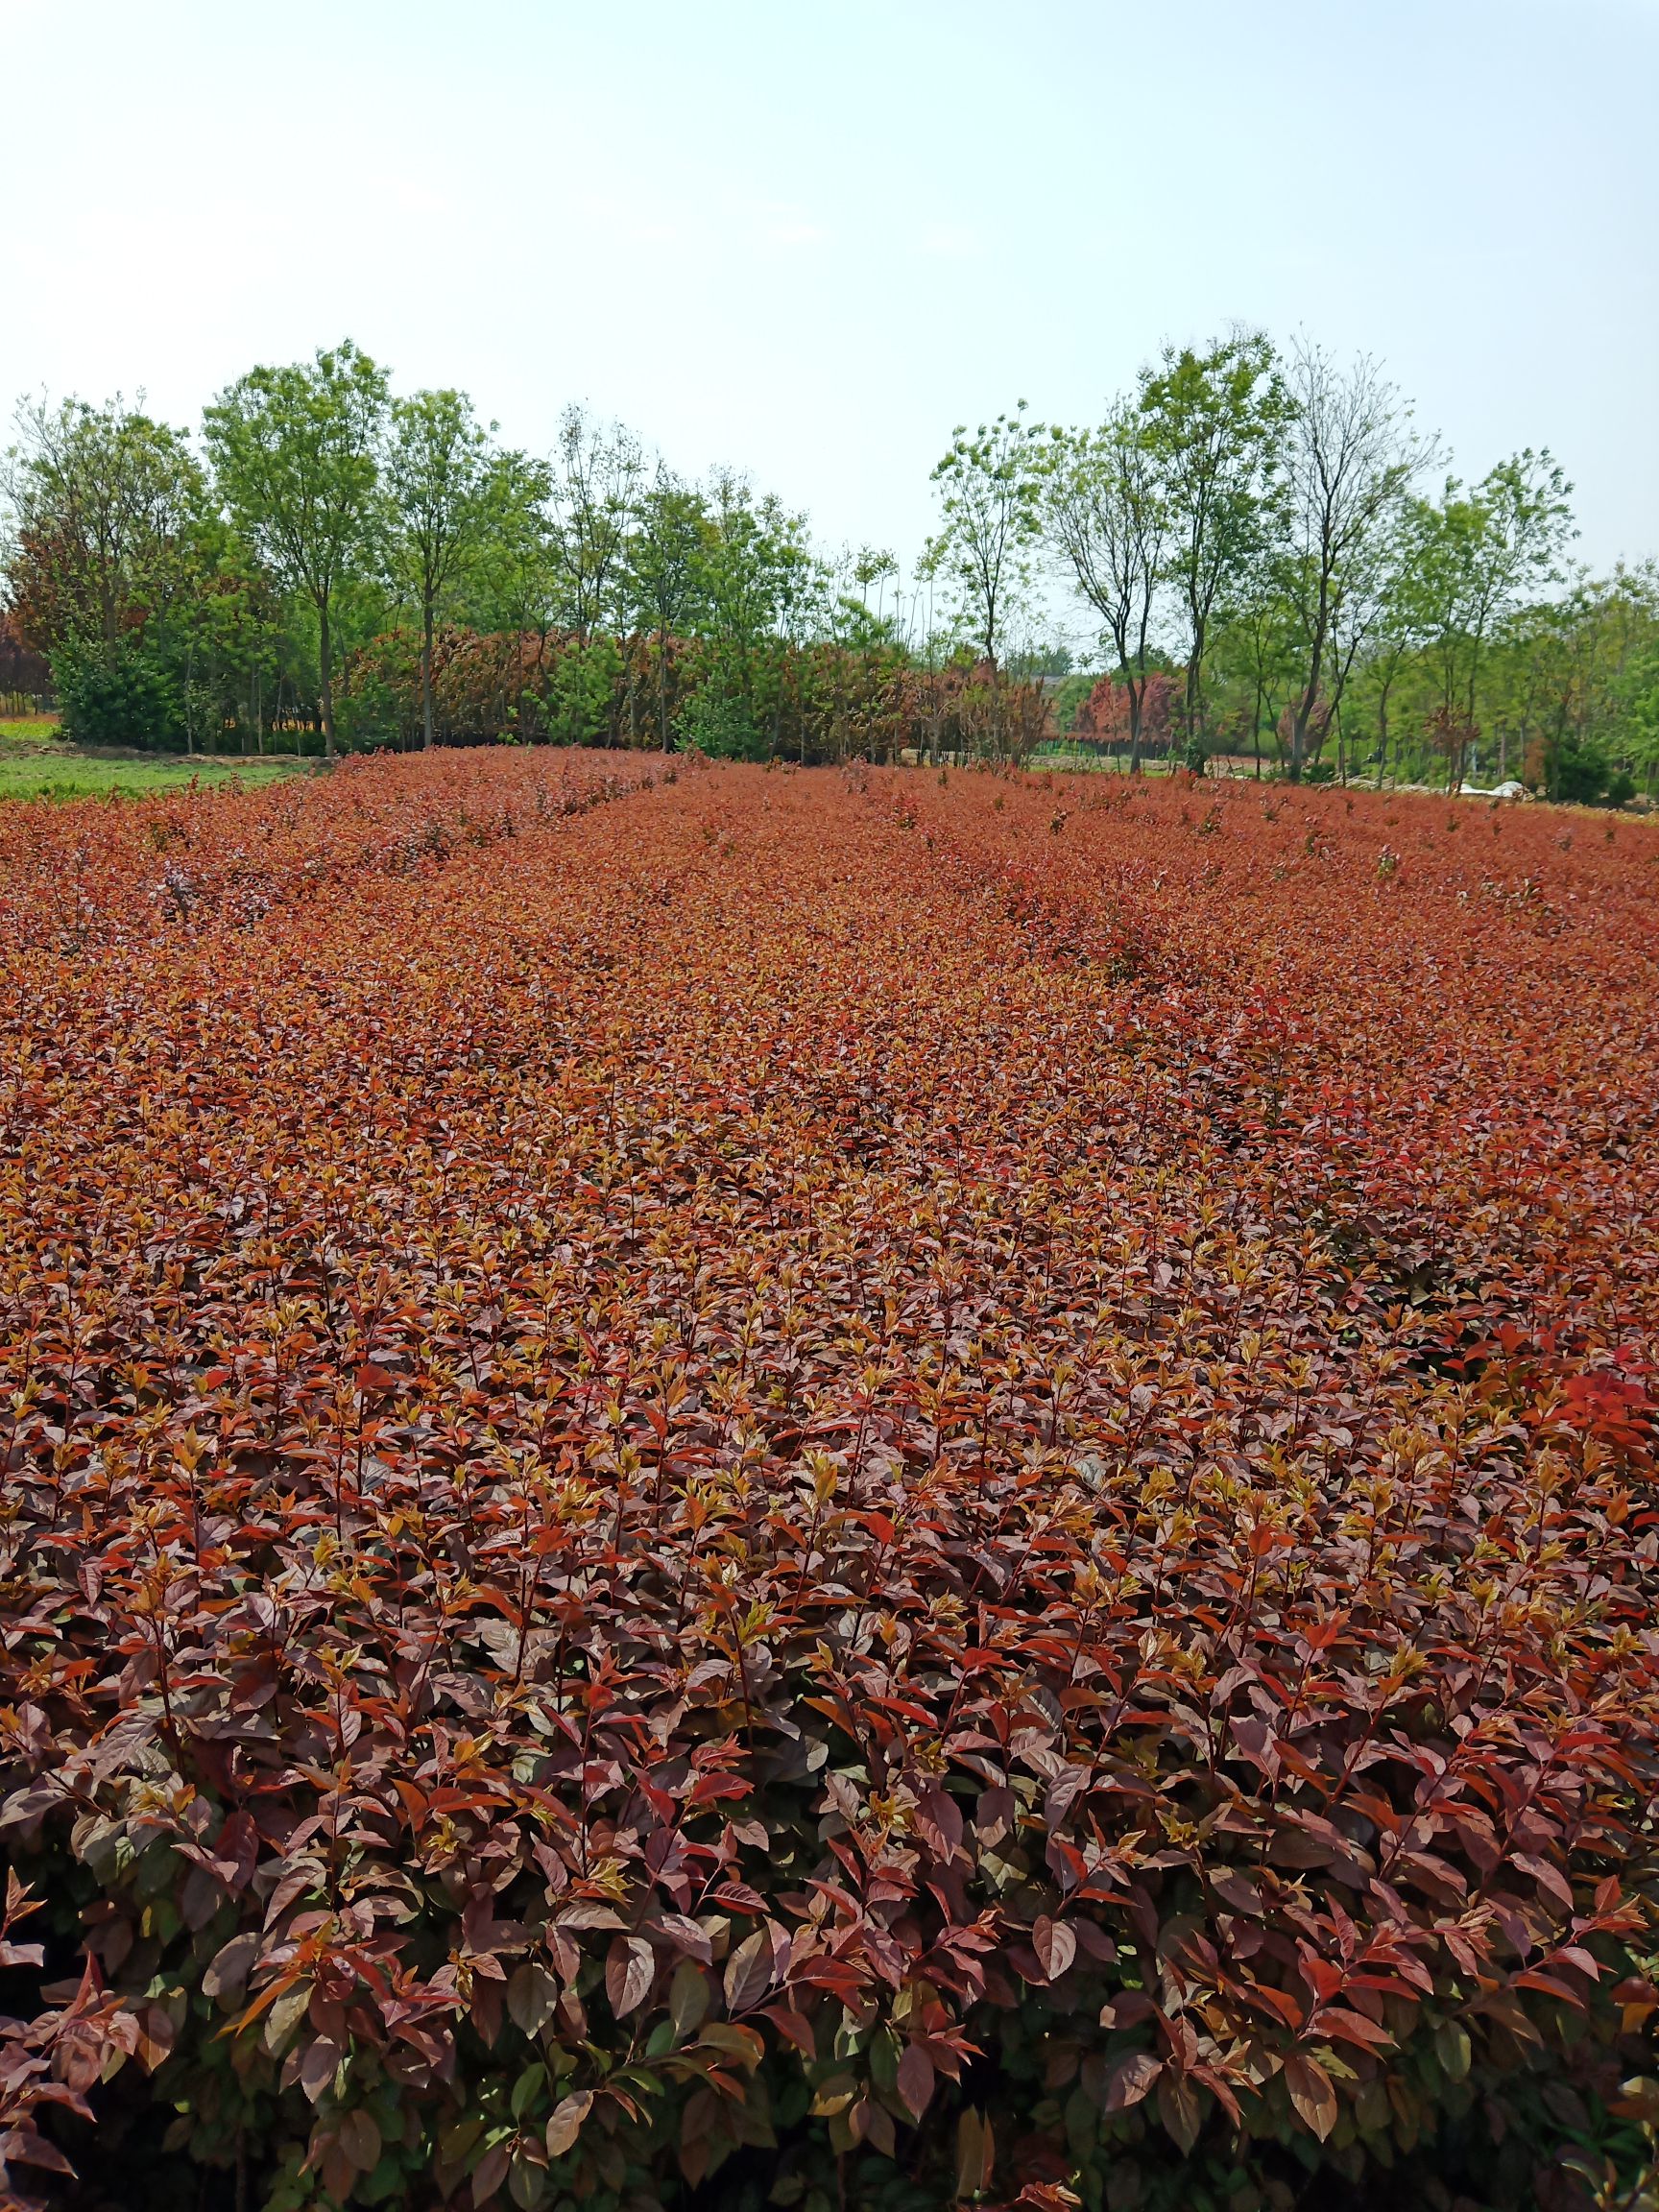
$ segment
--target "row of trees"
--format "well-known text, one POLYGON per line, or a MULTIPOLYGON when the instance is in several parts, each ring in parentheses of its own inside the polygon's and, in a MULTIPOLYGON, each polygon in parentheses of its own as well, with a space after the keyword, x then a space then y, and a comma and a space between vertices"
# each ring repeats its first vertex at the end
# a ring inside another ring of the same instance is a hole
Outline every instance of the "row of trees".
POLYGON ((394 396, 383 369, 349 342, 303 364, 250 371, 206 408, 199 441, 117 399, 98 409, 77 400, 25 406, 9 461, 8 615, 14 637, 49 654, 66 721, 84 738, 156 745, 265 744, 273 730, 312 732, 322 747, 509 735, 747 752, 891 751, 926 712, 929 677, 943 729, 972 674, 943 644, 930 671, 880 605, 894 565, 886 555, 834 563, 810 544, 805 518, 727 470, 692 485, 648 455, 630 433, 569 409, 547 459, 506 447, 453 389, 394 396))
POLYGON ((547 458, 507 447, 457 390, 394 395, 384 370, 349 342, 294 366, 252 369, 215 398, 195 439, 121 401, 25 405, 7 465, 6 620, 12 648, 48 654, 68 726, 89 740, 191 747, 422 743, 509 735, 815 758, 917 751, 1021 756, 1066 726, 1138 770, 1146 753, 1253 757, 1291 776, 1520 774, 1565 796, 1595 797, 1659 770, 1659 580, 1651 568, 1599 581, 1568 572, 1569 487, 1548 452, 1517 454, 1473 485, 1443 475, 1440 451, 1375 364, 1236 330, 1202 350, 1168 349, 1092 427, 1046 426, 1019 409, 954 439, 934 473, 941 522, 907 582, 885 551, 827 558, 802 517, 729 471, 686 482, 621 428, 569 409, 547 458), (1068 595, 1084 611, 1090 666, 1072 674, 1058 609, 1068 595))
POLYGON ((1106 678, 1073 687, 1077 734, 1120 742, 1134 770, 1148 736, 1195 761, 1215 752, 1272 753, 1288 775, 1445 774, 1455 787, 1484 764, 1571 798, 1623 797, 1659 768, 1659 575, 1651 566, 1600 580, 1568 572, 1571 488, 1549 452, 1521 451, 1473 484, 1444 474, 1438 441, 1416 428, 1408 406, 1369 358, 1344 364, 1308 341, 1281 354, 1262 333, 1234 331, 1203 351, 1167 349, 1093 427, 1062 428, 1029 421, 1024 405, 972 433, 961 427, 937 470, 945 519, 931 558, 950 578, 988 663, 1042 618, 1045 585, 1058 573, 1097 624, 1106 678))

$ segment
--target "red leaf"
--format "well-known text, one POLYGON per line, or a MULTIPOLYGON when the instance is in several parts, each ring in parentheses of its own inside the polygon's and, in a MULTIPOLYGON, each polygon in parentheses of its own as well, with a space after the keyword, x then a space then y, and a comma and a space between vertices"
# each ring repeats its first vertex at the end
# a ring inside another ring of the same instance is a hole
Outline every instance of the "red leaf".
POLYGON ((1072 1965, 1077 1950, 1077 1936, 1070 1926, 1041 1916, 1032 1929, 1032 1943, 1046 1977, 1050 1983, 1060 1978, 1072 1965))
POLYGON ((738 1945, 727 1961, 724 1977, 724 1988, 729 2008, 734 2012, 746 2010, 757 2004, 770 1988, 774 1980, 771 1926, 767 1924, 756 1929, 738 1945))
POLYGON ((899 2061, 897 2079, 898 2094, 914 2120, 920 2120, 932 2096, 935 2084, 935 2072, 931 2061, 925 2051, 914 2042, 905 2048, 899 2061))
POLYGON ((339 2142, 357 2173, 370 2174, 380 2159, 382 2145, 380 2128, 372 2115, 358 2107, 344 2114, 339 2125, 339 2142))
POLYGON ((606 1990, 613 2012, 620 2018, 637 2009, 650 1993, 655 1978, 655 1955, 649 1942, 639 1936, 619 1936, 612 1943, 606 1960, 606 1990))
POLYGON ((1139 2052, 1130 2055, 1114 2069, 1107 2089, 1104 2108, 1110 2112, 1127 2108, 1143 2100, 1163 2073, 1163 2063, 1149 2053, 1139 2052))
POLYGON ((1157 2102, 1160 2120, 1185 2154, 1190 2153, 1197 2139, 1203 2120, 1203 2099, 1190 2080, 1166 2069, 1157 2084, 1157 2102))
POLYGON ((545 2147, 549 2157, 556 2158, 566 2154, 576 2142, 583 2124, 593 2104, 593 2094, 588 2090, 566 2095, 555 2107, 546 2125, 545 2147))
POLYGON ((1318 2062, 1298 2053, 1286 2060, 1284 2072, 1292 2106, 1303 2122, 1321 2142, 1327 2139, 1335 2124, 1338 2112, 1337 2099, 1329 2076, 1318 2062))

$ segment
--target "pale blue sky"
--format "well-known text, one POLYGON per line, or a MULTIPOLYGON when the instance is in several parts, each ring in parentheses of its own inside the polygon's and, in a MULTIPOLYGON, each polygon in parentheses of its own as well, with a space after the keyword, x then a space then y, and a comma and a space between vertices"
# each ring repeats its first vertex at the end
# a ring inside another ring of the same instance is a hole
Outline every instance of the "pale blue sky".
POLYGON ((729 462, 809 511, 821 539, 917 547, 931 519, 927 472, 953 426, 1026 397, 1042 417, 1088 419, 1165 338, 1198 339, 1238 318, 1377 352, 1474 474, 1520 444, 1551 445, 1575 480, 1585 559, 1659 553, 1659 0, 1028 0, 1022 10, 979 0, 717 1, 572 7, 560 0, 289 0, 280 8, 191 0, 0 0, 5 249, 0 295, 0 402, 28 390, 148 393, 156 410, 191 423, 213 390, 256 359, 295 357, 348 332, 392 366, 399 385, 461 383, 513 442, 543 449, 567 399, 621 417, 687 472, 729 462))

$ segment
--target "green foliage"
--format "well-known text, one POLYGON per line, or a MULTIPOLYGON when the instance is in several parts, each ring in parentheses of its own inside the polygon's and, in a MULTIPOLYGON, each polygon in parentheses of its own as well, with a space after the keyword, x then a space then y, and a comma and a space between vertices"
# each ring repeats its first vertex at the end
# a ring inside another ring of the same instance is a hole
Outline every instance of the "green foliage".
POLYGON ((1199 727, 1203 713, 1202 679, 1211 616, 1274 536, 1279 447, 1291 405, 1273 348, 1262 332, 1236 331, 1202 353, 1166 347, 1159 367, 1142 372, 1138 400, 1142 434, 1149 449, 1166 520, 1167 541, 1161 571, 1181 598, 1190 637, 1186 702, 1189 726, 1199 727))
POLYGON ((164 751, 180 748, 185 734, 183 705, 178 684, 157 651, 138 640, 127 640, 109 651, 80 639, 64 644, 52 659, 64 735, 77 743, 164 751))
POLYGON ((372 565, 383 523, 378 447, 389 398, 386 373, 348 339, 335 349, 319 350, 313 363, 256 368, 238 379, 204 413, 204 433, 221 493, 241 532, 282 586, 308 598, 318 622, 322 717, 326 751, 334 750, 331 609, 337 589, 372 565))
MULTIPOLYGON (((1102 639, 1122 688, 1131 766, 1139 764, 1142 685, 1159 663, 1184 669, 1185 699, 1174 735, 1325 780, 1363 772, 1446 781, 1544 773, 1544 747, 1595 739, 1609 760, 1606 785, 1567 748, 1558 788, 1623 789, 1615 778, 1659 777, 1659 573, 1622 569, 1602 582, 1566 576, 1570 486, 1548 451, 1521 450, 1472 484, 1450 476, 1436 498, 1415 491, 1438 445, 1412 427, 1410 408, 1367 357, 1342 367, 1311 341, 1298 341, 1284 364, 1264 335, 1239 331, 1200 352, 1169 349, 1095 429, 1050 430, 1038 457, 1047 546, 1102 625, 1102 639), (1161 654, 1151 633, 1159 625, 1177 650, 1161 654)), ((1060 728, 1074 727, 1078 702, 1057 701, 1060 728)))
POLYGON ((204 433, 220 491, 235 521, 272 569, 322 606, 373 542, 379 517, 377 444, 388 398, 386 374, 349 340, 334 349, 320 349, 313 363, 255 368, 234 383, 204 413, 204 433))
POLYGON ((620 629, 627 596, 625 559, 631 520, 645 471, 637 441, 620 425, 600 426, 581 407, 569 407, 562 417, 550 480, 548 549, 551 553, 557 620, 573 630, 582 645, 608 621, 620 629))
POLYGON ((467 622, 484 632, 542 630, 551 622, 556 593, 547 508, 551 493, 551 473, 546 464, 520 451, 506 449, 493 452, 482 494, 487 515, 480 539, 467 566, 461 610, 467 622))
POLYGON ((1024 613, 1034 578, 1036 552, 1042 534, 1045 428, 1025 420, 1026 401, 1021 399, 1013 415, 1002 415, 970 434, 965 424, 956 426, 950 448, 931 473, 940 490, 942 524, 926 550, 926 567, 947 584, 967 637, 985 660, 995 664, 1003 651, 1009 631, 1024 613))
POLYGON ((677 731, 685 743, 714 758, 752 759, 765 757, 765 737, 752 711, 740 696, 705 684, 691 694, 681 712, 677 731))
POLYGON ((1051 539, 1070 571, 1078 595, 1097 616, 1114 665, 1123 674, 1133 768, 1138 771, 1151 645, 1149 632, 1157 593, 1166 582, 1165 563, 1172 517, 1169 455, 1145 414, 1128 401, 1119 401, 1098 431, 1055 432, 1045 461, 1046 518, 1051 539))
MULTIPOLYGON (((1345 643, 1342 618, 1332 627, 1336 649, 1326 668, 1333 687, 1319 703, 1332 723, 1325 746, 1341 774, 1439 781, 1464 777, 1475 782, 1520 777, 1546 787, 1545 751, 1567 740, 1603 752, 1614 774, 1652 778, 1659 756, 1659 577, 1650 566, 1560 580, 1569 522, 1559 472, 1547 457, 1522 454, 1469 491, 1454 481, 1437 500, 1414 498, 1379 548, 1384 564, 1365 620, 1345 643), (1436 733, 1455 727, 1463 736, 1451 753, 1436 733)), ((1245 748, 1267 732, 1276 745, 1306 672, 1291 597, 1274 565, 1260 564, 1217 621, 1209 668, 1215 694, 1213 726, 1238 732, 1245 748)), ((1577 788, 1583 778, 1572 770, 1561 788, 1577 788)))
POLYGON ((441 608, 456 589, 494 518, 488 434, 475 421, 469 398, 452 389, 421 392, 393 403, 385 475, 391 573, 415 599, 421 624, 422 741, 430 747, 434 733, 431 671, 432 637, 441 608))
POLYGON ((547 734, 557 743, 587 744, 609 738, 613 707, 622 664, 621 649, 614 637, 601 633, 585 645, 576 643, 558 657, 544 705, 547 734))
POLYGON ((1409 531, 1401 597, 1405 618, 1422 642, 1437 673, 1440 707, 1474 720, 1486 653, 1498 626, 1521 605, 1524 596, 1558 580, 1560 561, 1571 527, 1567 481, 1548 451, 1536 455, 1528 449, 1498 465, 1474 488, 1449 477, 1440 502, 1417 501, 1409 531))
POLYGON ((1564 732, 1545 748, 1546 792, 1551 799, 1566 803, 1622 805, 1636 794, 1634 778, 1614 768, 1603 749, 1592 739, 1572 732, 1564 732))
POLYGON ((1262 333, 1238 330, 1199 349, 1166 349, 1092 429, 1044 428, 1019 407, 954 439, 934 471, 942 521, 906 590, 894 553, 869 545, 833 563, 812 544, 805 518, 728 470, 692 485, 648 460, 630 431, 568 408, 549 461, 495 447, 466 394, 445 388, 391 399, 385 373, 349 342, 301 364, 251 370, 205 411, 206 474, 181 434, 120 401, 26 407, 6 467, 8 628, 28 647, 63 653, 71 713, 85 730, 204 750, 321 743, 323 750, 497 736, 661 746, 752 757, 1013 757, 1074 725, 1087 688, 1062 649, 1042 649, 1035 590, 1046 560, 1067 574, 1098 629, 1093 649, 1116 676, 1127 764, 1227 752, 1287 769, 1455 782, 1514 776, 1564 792, 1659 782, 1659 571, 1648 565, 1598 580, 1565 574, 1569 488, 1548 452, 1523 451, 1471 484, 1453 476, 1432 499, 1410 492, 1431 451, 1372 363, 1339 370, 1311 343, 1280 356, 1262 333), (940 614, 921 604, 921 583, 943 585, 940 614))
MULTIPOLYGON (((1610 686, 1612 701, 1630 733, 1633 753, 1647 764, 1659 763, 1659 588, 1642 595, 1647 602, 1642 611, 1653 617, 1649 636, 1626 638, 1623 663, 1615 668, 1610 686)), ((1642 581, 1659 585, 1649 570, 1642 581)))
POLYGON ((1062 735, 1070 733, 1078 709, 1094 688, 1098 679, 1097 671, 1077 670, 1066 676, 1057 687, 1052 700, 1051 714, 1056 729, 1062 735))
POLYGON ((6 455, 2 485, 12 515, 8 566, 11 596, 20 626, 44 652, 94 637, 112 652, 122 637, 164 613, 189 579, 194 534, 205 521, 204 480, 180 433, 126 405, 119 396, 100 409, 71 398, 53 407, 44 400, 18 411, 19 442, 6 455))
POLYGON ((352 752, 399 745, 405 737, 398 688, 390 669, 368 653, 353 661, 350 688, 336 699, 336 740, 342 751, 352 752))

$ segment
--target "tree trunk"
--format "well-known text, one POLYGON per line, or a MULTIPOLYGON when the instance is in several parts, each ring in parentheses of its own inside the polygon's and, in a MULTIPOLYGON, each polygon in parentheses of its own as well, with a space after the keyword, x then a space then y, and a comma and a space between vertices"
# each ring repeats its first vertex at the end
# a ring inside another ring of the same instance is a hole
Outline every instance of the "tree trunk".
POLYGON ((1306 751, 1307 729, 1311 710, 1310 697, 1305 693, 1291 711, 1291 746, 1288 778, 1292 785, 1301 783, 1306 751))
POLYGON ((435 743, 432 677, 432 662, 434 620, 431 601, 427 598, 422 609, 423 621, 421 664, 422 736, 422 751, 430 751, 435 743))
POLYGON ((321 716, 323 731, 325 757, 331 762, 335 757, 331 650, 331 634, 327 603, 325 598, 317 602, 320 629, 321 716))
POLYGON ((1185 702, 1187 731, 1190 737, 1198 733, 1203 712, 1201 669, 1205 639, 1206 624, 1196 608, 1189 603, 1192 633, 1192 650, 1186 674, 1185 702))
POLYGON ((660 626, 658 640, 658 702, 660 744, 662 752, 670 755, 676 750, 668 715, 667 632, 665 626, 660 626))
POLYGON ((1292 713, 1290 778, 1291 783, 1300 783, 1306 754, 1308 729, 1317 703, 1325 650, 1330 626, 1329 579, 1321 572, 1318 605, 1311 644, 1308 684, 1292 713))

